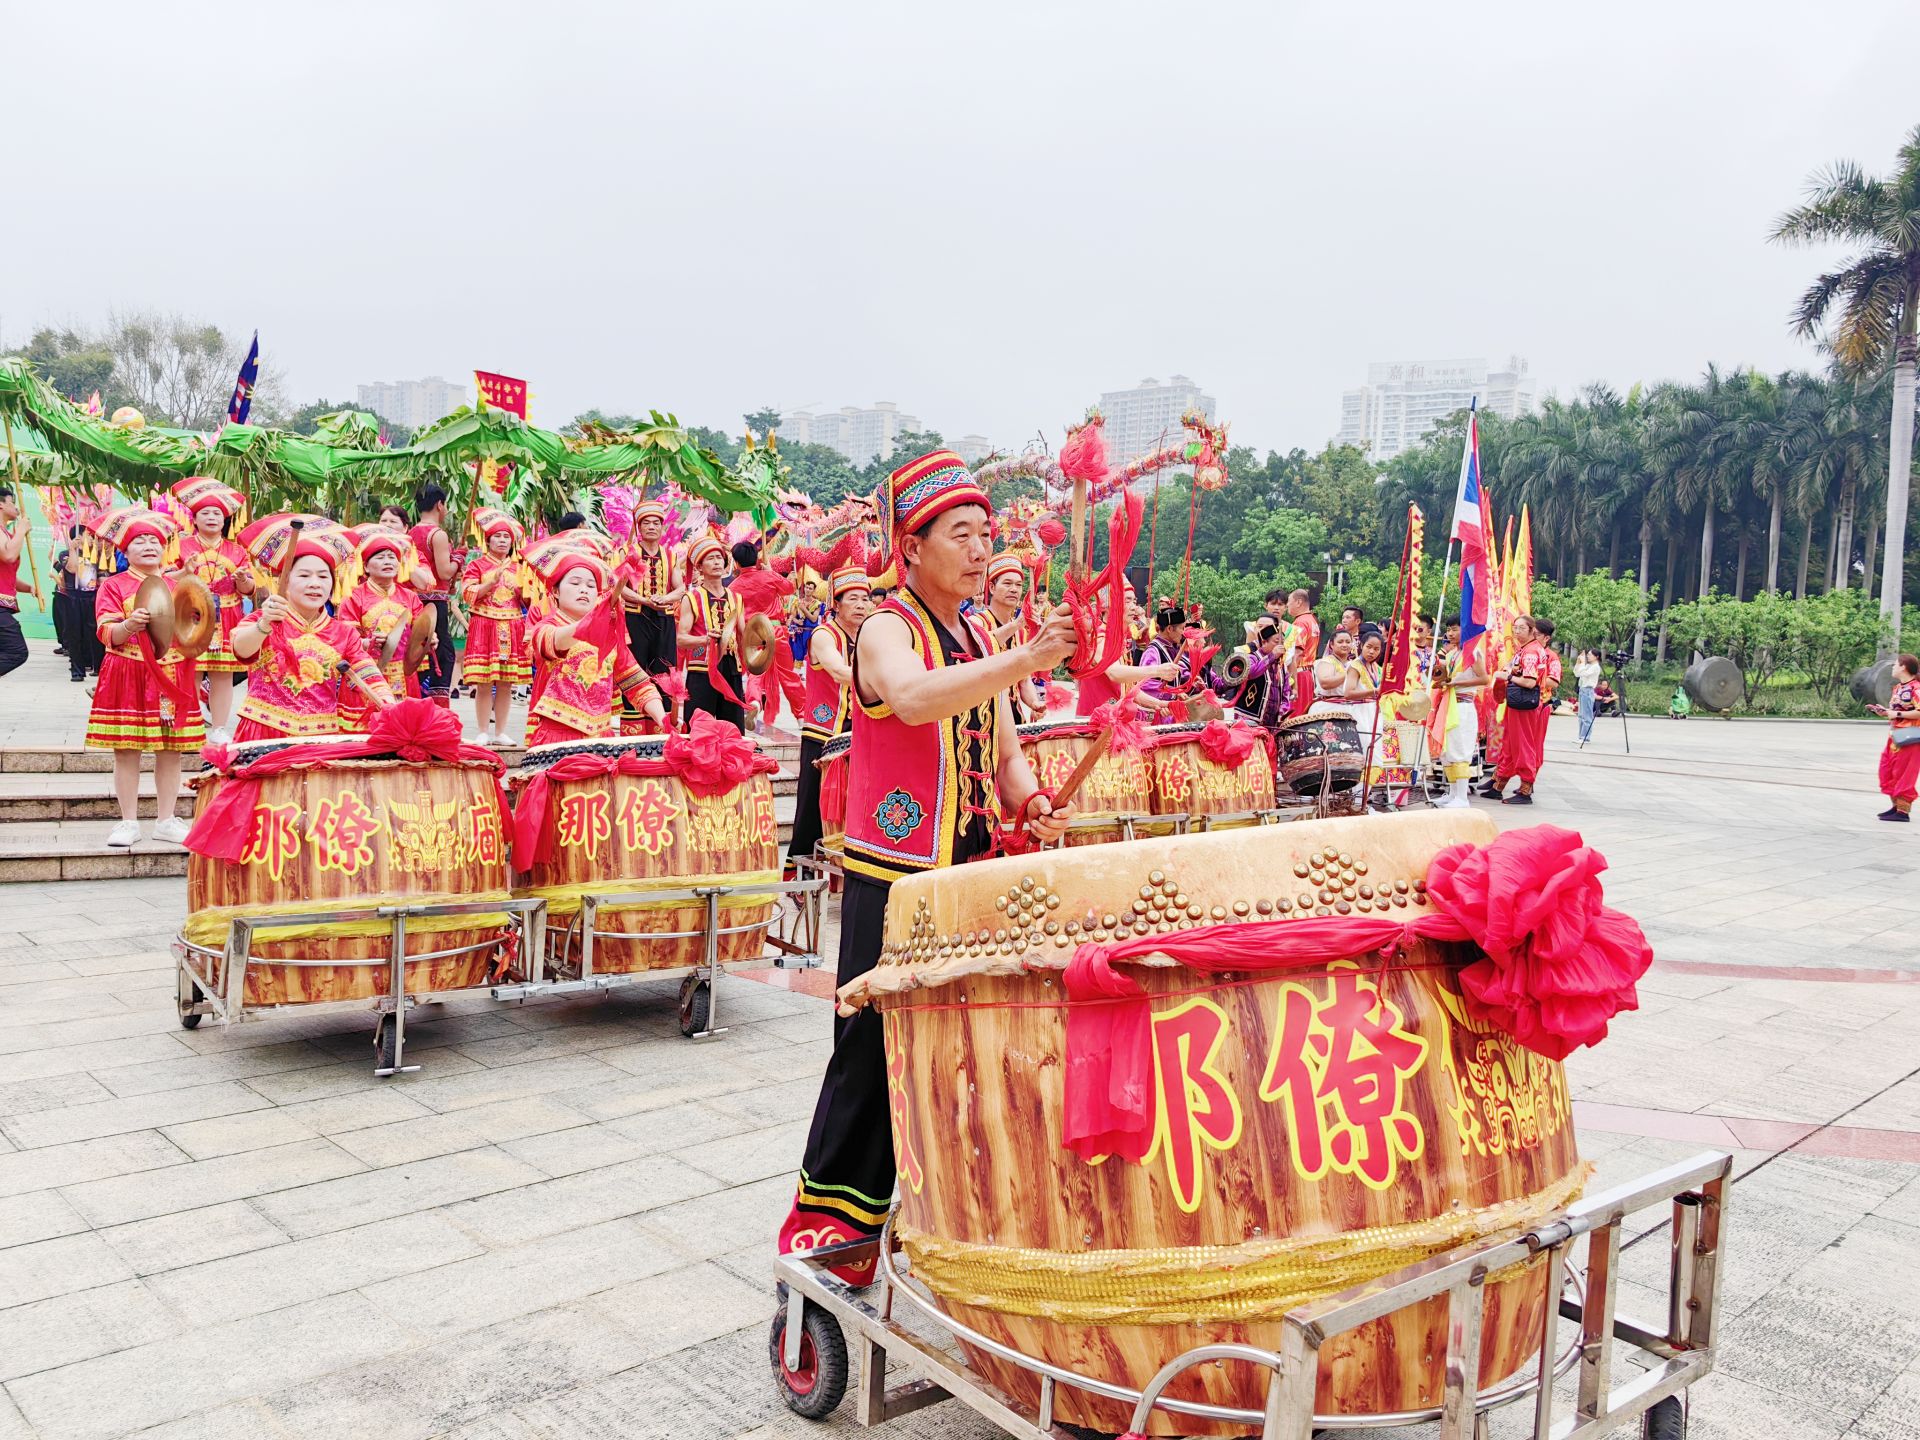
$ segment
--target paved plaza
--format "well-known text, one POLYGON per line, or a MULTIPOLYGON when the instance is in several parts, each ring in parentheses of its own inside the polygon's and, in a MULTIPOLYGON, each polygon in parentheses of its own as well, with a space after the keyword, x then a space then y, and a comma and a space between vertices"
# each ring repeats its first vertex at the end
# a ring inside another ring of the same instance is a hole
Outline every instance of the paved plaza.
MULTIPOLYGON (((0 885, 0 1440, 376 1437, 380 1440, 793 1437, 853 1434, 849 1412, 816 1427, 787 1414, 768 1379, 769 1260, 828 1048, 829 1003, 775 969, 723 979, 717 999, 729 1035, 698 1045, 678 1035, 670 980, 604 1000, 458 1001, 409 1030, 418 1074, 375 1080, 365 1015, 179 1028, 167 944, 184 914, 184 882, 153 879, 0 885)), ((1692 1393, 1694 1437, 1897 1437, 1920 1430, 1920 833, 1874 821, 1874 726, 1700 719, 1604 721, 1584 753, 1556 718, 1537 807, 1493 811, 1503 824, 1547 822, 1578 828, 1612 859, 1607 898, 1642 920, 1659 958, 1605 1045, 1569 1060, 1582 1147, 1604 1184, 1714 1146, 1736 1153, 1719 1370, 1692 1393)), ((44 656, 0 687, 0 745, 77 744, 85 701, 44 656)), ((948 1404, 890 1424, 880 1435, 987 1437, 999 1432, 948 1404)), ((1624 1293, 1646 1310, 1667 1266, 1663 1236, 1626 1251, 1624 1293)))

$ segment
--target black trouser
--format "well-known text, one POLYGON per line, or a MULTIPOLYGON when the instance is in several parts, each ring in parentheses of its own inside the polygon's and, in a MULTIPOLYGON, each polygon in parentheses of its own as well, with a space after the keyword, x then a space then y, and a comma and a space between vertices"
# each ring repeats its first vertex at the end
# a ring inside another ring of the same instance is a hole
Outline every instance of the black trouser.
POLYGON ((450 601, 445 597, 430 597, 427 602, 434 610, 436 617, 436 637, 434 646, 429 655, 429 664, 422 681, 423 694, 429 697, 447 695, 451 688, 455 662, 455 648, 451 630, 450 601))
MULTIPOLYGON (((867 1004, 850 1017, 834 1017, 835 1042, 810 1127, 795 1214, 814 1214, 863 1234, 877 1234, 894 1192, 895 1170, 882 1018, 877 1008, 867 1004)), ((838 983, 842 986, 873 968, 879 960, 889 886, 849 872, 842 901, 838 983)))
POLYGON ((74 649, 73 634, 75 627, 75 611, 74 596, 68 590, 60 589, 54 592, 52 599, 52 622, 58 646, 71 657, 74 649))
POLYGON ((821 775, 817 762, 823 750, 823 742, 804 735, 799 749, 796 801, 788 862, 812 856, 823 831, 823 824, 820 803, 821 775))
POLYGON ((625 617, 630 650, 637 664, 649 675, 657 675, 673 668, 677 658, 677 645, 674 616, 656 609, 648 608, 636 611, 627 611, 625 617))
POLYGON ((9 609, 0 608, 0 677, 23 665, 28 656, 28 648, 15 611, 9 609))
MULTIPOLYGON (((728 699, 714 686, 706 670, 689 668, 686 672, 688 722, 695 711, 703 711, 744 731, 744 705, 728 699)), ((741 694, 741 678, 737 662, 731 655, 720 660, 720 674, 735 695, 741 694)))

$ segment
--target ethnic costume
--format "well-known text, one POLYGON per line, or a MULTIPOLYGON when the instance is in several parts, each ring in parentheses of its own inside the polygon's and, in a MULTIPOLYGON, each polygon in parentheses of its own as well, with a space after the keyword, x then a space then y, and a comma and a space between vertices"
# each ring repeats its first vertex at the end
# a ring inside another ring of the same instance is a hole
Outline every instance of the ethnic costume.
MULTIPOLYGON (((1890 815, 1908 816, 1912 811, 1920 778, 1920 742, 1899 745, 1898 739, 1920 735, 1920 716, 1907 717, 1896 715, 1890 722, 1890 733, 1879 760, 1878 773, 1879 789, 1890 801, 1890 815)), ((1920 680, 1899 682, 1893 686, 1888 708, 1896 712, 1920 709, 1920 680)))
POLYGON ((1319 655, 1321 635, 1318 619, 1310 610, 1294 618, 1285 644, 1285 651, 1291 661, 1292 694, 1290 704, 1290 715, 1299 716, 1307 713, 1316 696, 1313 669, 1319 655))
MULTIPOLYGON (((806 671, 795 811, 788 860, 811 857, 822 833, 820 754, 826 742, 851 729, 852 685, 842 683, 809 659, 806 671)), ((856 637, 835 618, 829 618, 814 629, 814 637, 833 647, 844 662, 852 663, 856 637)), ((836 605, 846 594, 870 588, 870 582, 862 567, 850 566, 834 570, 831 580, 833 599, 836 605)))
MULTIPOLYGON (((195 665, 175 648, 156 654, 152 638, 144 630, 113 644, 111 627, 132 615, 137 606, 136 593, 148 577, 130 569, 101 580, 95 595, 95 627, 103 652, 85 740, 86 747, 109 750, 198 752, 205 740, 195 665)), ((93 533, 120 551, 141 535, 157 536, 164 544, 176 539, 177 529, 167 517, 139 507, 109 511, 93 525, 93 533)))
MULTIPOLYGON (((179 543, 180 569, 205 584, 217 607, 218 619, 209 646, 196 660, 198 671, 209 674, 245 674, 249 666, 233 653, 231 636, 243 619, 244 599, 237 581, 252 568, 246 549, 236 540, 226 536, 211 545, 189 531, 179 543)), ((244 497, 237 491, 210 477, 191 477, 172 486, 169 493, 193 515, 210 506, 219 509, 227 521, 238 523, 244 511, 244 497)))
POLYGON ((539 662, 529 712, 529 746, 617 734, 616 693, 627 695, 638 710, 659 699, 656 689, 627 646, 611 568, 588 546, 563 534, 538 542, 529 550, 526 562, 552 595, 568 572, 581 567, 592 569, 600 585, 600 598, 593 613, 583 619, 566 650, 558 648, 558 631, 574 623, 555 608, 545 610, 533 637, 533 648, 539 662))
POLYGON ((747 676, 743 697, 760 705, 762 721, 770 725, 779 712, 782 695, 798 720, 807 697, 802 677, 792 658, 786 608, 796 589, 792 581, 763 564, 738 569, 728 590, 744 618, 762 614, 774 625, 776 637, 769 666, 763 674, 747 676))
MULTIPOLYGON (((398 557, 403 574, 411 557, 411 544, 403 535, 380 529, 366 534, 357 547, 362 569, 362 579, 336 613, 340 620, 354 627, 390 689, 398 696, 420 697, 420 675, 407 673, 405 634, 425 605, 414 590, 399 577, 383 584, 364 574, 366 563, 378 553, 391 553, 398 557), (397 629, 403 634, 391 661, 381 663, 379 658, 387 638, 397 629)), ((365 699, 356 691, 342 697, 341 711, 347 729, 360 730, 366 714, 365 699)))
POLYGON ((1521 780, 1519 795, 1530 797, 1544 757, 1544 746, 1550 709, 1551 653, 1537 640, 1531 640, 1518 651, 1512 663, 1512 676, 1539 681, 1536 703, 1530 708, 1518 708, 1513 704, 1516 687, 1508 684, 1505 715, 1500 727, 1499 759, 1492 788, 1497 792, 1515 775, 1521 780))
MULTIPOLYGON (((859 695, 857 648, 852 689, 852 735, 838 983, 844 985, 873 968, 879 959, 887 897, 893 879, 989 854, 1001 815, 997 787, 997 697, 963 712, 917 725, 906 724, 884 703, 869 703, 859 695)), ((835 1044, 811 1125, 795 1201, 778 1237, 782 1252, 877 1234, 890 1207, 895 1175, 882 1025, 878 1013, 868 1006, 851 1017, 835 1017, 835 1044)), ((894 471, 888 482, 897 533, 910 533, 958 504, 989 506, 987 497, 951 452, 935 452, 894 471)), ((903 587, 874 611, 904 621, 914 653, 929 671, 985 657, 996 650, 989 631, 976 617, 963 617, 959 636, 947 631, 909 587, 903 587)), ((856 1284, 872 1279, 871 1262, 835 1268, 856 1284)))
MULTIPOLYGON (((383 707, 395 700, 353 622, 321 612, 307 620, 293 613, 271 626, 249 672, 246 696, 238 712, 234 742, 349 733, 365 701, 356 694, 357 684, 365 686, 383 707)), ((354 560, 356 540, 352 532, 326 521, 308 522, 296 539, 284 515, 256 521, 241 536, 255 559, 284 577, 301 557, 318 557, 332 569, 337 597, 346 566, 354 560)))
POLYGON ((532 672, 527 653, 526 597, 522 563, 515 553, 500 558, 485 547, 494 534, 505 532, 511 537, 513 553, 524 547, 524 531, 510 516, 491 508, 476 510, 473 523, 483 545, 467 562, 457 586, 469 609, 467 644, 461 664, 462 683, 476 687, 529 685, 532 672))
POLYGON ((726 554, 723 546, 710 535, 701 535, 690 544, 687 555, 689 585, 685 601, 691 616, 690 633, 708 637, 707 643, 689 656, 685 663, 688 722, 695 711, 702 711, 744 730, 745 715, 739 663, 736 655, 722 652, 722 641, 738 618, 737 603, 725 588, 716 595, 707 589, 699 575, 702 559, 713 553, 726 554))
POLYGON ((434 609, 436 616, 436 635, 423 691, 438 703, 445 704, 450 693, 455 663, 455 650, 451 627, 451 582, 440 577, 435 561, 432 540, 435 534, 445 534, 438 525, 424 522, 413 525, 408 533, 420 565, 431 575, 431 583, 417 591, 423 602, 434 609))
MULTIPOLYGON (((652 676, 677 667, 673 612, 642 602, 623 602, 629 649, 642 667, 652 676)), ((617 572, 617 579, 643 596, 672 594, 672 555, 663 544, 650 549, 638 540, 623 553, 617 572)), ((651 518, 665 522, 668 512, 658 501, 644 501, 634 507, 633 522, 636 532, 640 521, 651 518)))

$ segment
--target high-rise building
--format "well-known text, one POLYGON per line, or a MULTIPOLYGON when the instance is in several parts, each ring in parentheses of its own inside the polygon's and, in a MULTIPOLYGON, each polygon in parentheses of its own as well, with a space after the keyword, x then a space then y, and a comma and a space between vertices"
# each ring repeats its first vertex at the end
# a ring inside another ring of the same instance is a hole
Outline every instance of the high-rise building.
POLYGON ((1130 389, 1102 393, 1100 404, 1109 459, 1117 465, 1183 441, 1182 416, 1196 410, 1212 421, 1217 403, 1185 375, 1175 374, 1164 384, 1150 377, 1130 389))
POLYGON ((418 380, 362 384, 357 387, 359 408, 370 411, 382 418, 417 430, 438 420, 472 400, 465 388, 436 376, 418 380))
POLYGON ((1478 400, 1482 410, 1510 420, 1534 411, 1535 385, 1524 359, 1510 356, 1503 370, 1491 370, 1486 359, 1372 363, 1364 386, 1343 393, 1341 419, 1335 442, 1363 448, 1372 460, 1385 461, 1416 445, 1442 421, 1478 400))
POLYGON ((891 458, 900 434, 922 429, 919 418, 901 412, 893 401, 877 401, 870 407, 845 406, 836 412, 793 411, 782 415, 778 433, 790 441, 819 444, 837 451, 855 465, 863 465, 876 458, 891 458))
POLYGON ((950 448, 965 462, 970 466, 977 465, 993 453, 994 446, 986 437, 976 434, 969 434, 953 442, 950 448))

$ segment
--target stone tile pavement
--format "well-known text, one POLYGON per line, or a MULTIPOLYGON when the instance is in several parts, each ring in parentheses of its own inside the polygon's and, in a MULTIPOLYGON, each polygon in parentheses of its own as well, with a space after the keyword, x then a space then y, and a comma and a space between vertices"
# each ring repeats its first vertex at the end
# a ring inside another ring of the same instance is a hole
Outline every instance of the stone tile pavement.
MULTIPOLYGON (((452 1002, 410 1032, 420 1073, 375 1081, 365 1017, 296 1015, 231 1029, 177 1027, 165 943, 183 914, 179 880, 0 886, 0 1439, 375 1436, 391 1440, 638 1436, 776 1439, 824 1433, 784 1412, 765 1373, 769 1243, 784 1210, 827 1047, 828 1006, 803 992, 732 976, 718 994, 729 1036, 696 1046, 677 1035, 670 980, 598 1001, 452 1002)), ((1556 724, 1538 806, 1499 819, 1577 826, 1612 858, 1609 898, 1642 918, 1662 960, 1607 1044, 1570 1062, 1585 1151, 1606 1183, 1695 1152, 1704 1133, 1737 1141, 1721 1368, 1694 1393, 1695 1436, 1909 1436, 1920 1426, 1920 885, 1920 835, 1872 820, 1870 727, 1633 721, 1634 756, 1623 754, 1617 724, 1582 754, 1556 724)), ((991 1437, 993 1428, 948 1404, 890 1424, 896 1437, 991 1437)), ((1662 1281, 1665 1248, 1657 1234, 1625 1252, 1629 1294, 1662 1281)), ((856 1429, 844 1411, 823 1432, 856 1429)))

